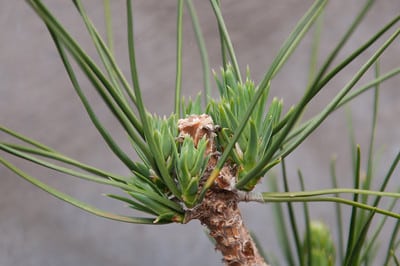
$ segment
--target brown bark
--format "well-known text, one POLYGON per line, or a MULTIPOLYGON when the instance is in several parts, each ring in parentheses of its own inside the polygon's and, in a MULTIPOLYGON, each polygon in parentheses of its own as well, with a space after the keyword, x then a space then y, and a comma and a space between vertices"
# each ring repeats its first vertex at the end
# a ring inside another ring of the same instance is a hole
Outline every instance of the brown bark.
MULTIPOLYGON (((208 228, 210 236, 215 240, 215 248, 221 252, 223 256, 223 260, 227 266, 268 266, 258 251, 254 241, 251 237, 249 232, 245 226, 238 205, 239 199, 238 194, 234 186, 236 182, 237 172, 236 166, 232 162, 228 161, 221 170, 213 185, 207 192, 202 202, 192 209, 186 211, 185 223, 197 218, 202 224, 208 228)), ((205 155, 211 155, 206 171, 202 179, 202 183, 204 183, 214 168, 219 158, 214 139, 216 135, 214 126, 211 117, 204 115, 192 115, 185 119, 180 119, 178 126, 180 132, 180 136, 189 135, 195 140, 195 145, 204 135, 209 141, 209 145, 205 155)))
POLYGON ((193 210, 187 216, 188 219, 197 219, 209 229, 209 234, 215 241, 215 246, 217 250, 221 251, 225 265, 230 266, 268 266, 263 258, 259 253, 253 240, 244 224, 238 205, 238 198, 235 192, 219 189, 215 187, 208 190, 202 203, 193 210))

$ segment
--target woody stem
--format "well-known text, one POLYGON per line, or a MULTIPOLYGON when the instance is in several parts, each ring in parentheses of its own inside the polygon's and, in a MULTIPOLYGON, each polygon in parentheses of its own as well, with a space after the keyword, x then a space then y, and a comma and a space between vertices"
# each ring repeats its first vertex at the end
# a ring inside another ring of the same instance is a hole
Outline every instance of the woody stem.
POLYGON ((253 239, 244 224, 238 205, 239 200, 235 192, 220 189, 214 187, 209 189, 201 204, 191 211, 187 216, 188 219, 197 219, 208 228, 210 236, 215 240, 215 246, 217 250, 221 251, 226 266, 266 266, 268 265, 258 251, 253 239))

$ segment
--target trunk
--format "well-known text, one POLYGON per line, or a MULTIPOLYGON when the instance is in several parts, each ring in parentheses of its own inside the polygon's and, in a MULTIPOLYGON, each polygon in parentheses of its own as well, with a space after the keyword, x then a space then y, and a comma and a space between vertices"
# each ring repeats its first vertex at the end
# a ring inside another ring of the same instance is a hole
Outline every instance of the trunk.
POLYGON ((208 191, 202 203, 193 210, 187 217, 190 219, 197 219, 209 229, 209 234, 215 241, 215 245, 216 249, 221 251, 226 266, 267 266, 267 264, 259 253, 254 242, 244 224, 242 218, 238 205, 238 198, 235 192, 219 189, 214 187, 208 191))
MULTIPOLYGON (((258 251, 254 242, 244 224, 238 205, 239 199, 237 190, 235 188, 237 173, 236 165, 232 162, 228 161, 221 170, 213 185, 207 192, 202 202, 194 208, 187 211, 185 221, 188 222, 193 219, 197 219, 208 228, 210 236, 215 240, 215 245, 216 249, 221 251, 226 266, 268 266, 258 251)), ((196 146, 199 140, 205 136, 208 140, 208 147, 205 155, 211 155, 207 168, 200 185, 200 191, 219 159, 219 153, 216 148, 215 141, 216 132, 219 128, 214 125, 210 116, 204 114, 202 115, 192 115, 187 118, 179 120, 178 126, 182 140, 186 134, 193 138, 196 146)))

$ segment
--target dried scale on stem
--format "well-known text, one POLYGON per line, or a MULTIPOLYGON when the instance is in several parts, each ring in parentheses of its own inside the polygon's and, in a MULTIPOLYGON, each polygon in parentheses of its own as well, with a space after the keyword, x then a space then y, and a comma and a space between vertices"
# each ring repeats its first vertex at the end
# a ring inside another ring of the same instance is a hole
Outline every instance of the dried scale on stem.
MULTIPOLYGON (((235 188, 237 177, 237 167, 233 161, 227 161, 224 165, 212 186, 207 191, 202 201, 194 207, 186 211, 184 223, 197 218, 209 231, 209 235, 215 240, 215 247, 222 253, 224 262, 228 266, 266 266, 268 265, 258 251, 253 239, 252 238, 243 221, 238 205, 240 199, 235 188)), ((215 167, 219 157, 220 152, 216 149, 215 138, 219 127, 214 125, 211 117, 205 114, 201 115, 192 115, 184 119, 178 121, 179 134, 180 138, 188 135, 193 139, 196 147, 199 140, 203 138, 207 140, 208 146, 204 156, 211 156, 208 162, 206 171, 201 179, 198 192, 200 192, 205 182, 215 167)))

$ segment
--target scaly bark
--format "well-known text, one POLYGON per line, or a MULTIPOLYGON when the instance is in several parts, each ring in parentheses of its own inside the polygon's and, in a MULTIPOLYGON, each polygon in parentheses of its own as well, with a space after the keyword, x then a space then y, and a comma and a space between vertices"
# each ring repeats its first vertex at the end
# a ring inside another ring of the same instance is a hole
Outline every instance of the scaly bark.
MULTIPOLYGON (((233 162, 228 161, 221 170, 220 173, 212 187, 208 190, 202 202, 197 206, 191 210, 187 210, 185 223, 197 218, 202 224, 208 228, 210 236, 215 240, 215 246, 217 250, 221 251, 226 266, 268 266, 258 251, 254 241, 251 237, 249 232, 245 226, 238 206, 239 200, 238 194, 234 187, 237 175, 237 169, 233 162)), ((204 115, 192 115, 187 118, 179 120, 178 127, 180 132, 180 136, 190 135, 194 140, 196 145, 199 140, 205 136, 209 141, 209 145, 205 155, 211 155, 206 171, 202 179, 202 184, 206 181, 209 175, 214 168, 218 159, 218 152, 215 145, 216 128, 213 123, 211 117, 204 115)))
POLYGON ((263 258, 259 253, 253 240, 244 224, 238 205, 238 198, 235 192, 219 189, 215 187, 208 190, 204 199, 201 204, 187 214, 187 220, 193 219, 197 219, 208 228, 210 236, 215 240, 215 246, 217 250, 221 251, 225 265, 230 266, 268 266, 263 258))

